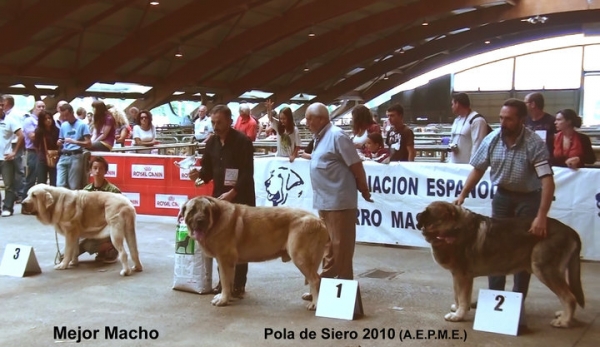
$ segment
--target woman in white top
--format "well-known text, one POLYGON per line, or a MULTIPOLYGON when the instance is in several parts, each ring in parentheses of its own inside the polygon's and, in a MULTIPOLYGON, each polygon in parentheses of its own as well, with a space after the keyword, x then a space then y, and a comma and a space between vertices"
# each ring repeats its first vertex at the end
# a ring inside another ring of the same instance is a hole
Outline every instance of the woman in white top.
MULTIPOLYGON (((152 147, 155 143, 156 132, 155 128, 152 124, 152 114, 148 110, 143 110, 139 112, 138 119, 141 125, 135 125, 133 129, 133 137, 135 146, 145 146, 152 147)), ((143 153, 149 153, 149 151, 144 151, 143 153)))
POLYGON ((273 129, 275 129, 277 133, 277 156, 284 157, 289 157, 289 161, 293 162, 298 155, 301 142, 299 132, 293 120, 293 114, 290 108, 286 107, 281 110, 279 114, 279 120, 273 117, 272 108, 274 103, 269 100, 266 103, 268 117, 273 129))
POLYGON ((357 105, 352 111, 352 139, 353 143, 357 149, 362 150, 365 144, 370 133, 377 133, 381 134, 381 127, 376 123, 370 110, 364 105, 357 105))

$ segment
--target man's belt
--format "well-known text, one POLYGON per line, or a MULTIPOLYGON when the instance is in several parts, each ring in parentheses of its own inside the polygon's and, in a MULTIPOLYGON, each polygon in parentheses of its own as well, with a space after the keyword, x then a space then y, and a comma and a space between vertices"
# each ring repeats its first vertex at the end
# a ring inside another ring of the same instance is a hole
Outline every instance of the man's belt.
POLYGON ((71 151, 63 151, 62 150, 61 155, 68 156, 82 154, 83 152, 83 150, 75 150, 71 151))

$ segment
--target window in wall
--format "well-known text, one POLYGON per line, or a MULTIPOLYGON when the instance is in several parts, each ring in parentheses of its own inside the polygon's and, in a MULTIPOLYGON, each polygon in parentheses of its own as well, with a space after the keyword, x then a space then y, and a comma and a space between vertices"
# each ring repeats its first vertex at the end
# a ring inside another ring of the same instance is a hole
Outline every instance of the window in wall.
POLYGON ((458 91, 487 91, 512 90, 513 65, 514 66, 512 57, 511 58, 476 67, 456 74, 454 76, 453 90, 458 91))
POLYGON ((583 107, 583 112, 582 116, 584 125, 600 125, 600 74, 589 74, 584 77, 583 107))
POLYGON ((592 45, 584 47, 584 60, 583 67, 585 71, 600 71, 600 45, 592 45))
POLYGON ((520 90, 562 89, 574 89, 579 88, 581 83, 582 47, 570 47, 572 48, 561 49, 537 53, 516 57, 515 68, 515 89, 520 90))

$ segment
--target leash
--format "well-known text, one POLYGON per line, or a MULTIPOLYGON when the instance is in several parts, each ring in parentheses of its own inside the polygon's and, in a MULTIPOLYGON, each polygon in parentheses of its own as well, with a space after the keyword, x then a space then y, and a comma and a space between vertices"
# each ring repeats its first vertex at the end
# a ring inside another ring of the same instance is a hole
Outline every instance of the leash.
POLYGON ((55 236, 57 251, 54 261, 54 264, 57 265, 61 262, 62 262, 64 256, 63 255, 60 251, 60 249, 58 241, 57 232, 55 228, 55 236))

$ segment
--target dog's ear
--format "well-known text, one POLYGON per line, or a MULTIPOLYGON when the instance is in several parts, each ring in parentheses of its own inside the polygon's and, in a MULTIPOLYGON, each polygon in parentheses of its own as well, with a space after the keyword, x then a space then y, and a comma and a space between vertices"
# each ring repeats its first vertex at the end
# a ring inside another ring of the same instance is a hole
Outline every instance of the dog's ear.
POLYGON ((182 222, 184 217, 185 217, 185 213, 186 211, 187 205, 190 200, 189 200, 185 203, 184 203, 180 210, 180 211, 177 218, 178 223, 180 223, 182 222))
POLYGON ((219 204, 214 201, 210 201, 210 204, 206 206, 208 211, 207 211, 210 215, 211 226, 217 223, 219 220, 221 216, 221 210, 219 204))
POLYGON ((421 230, 422 228, 425 224, 428 218, 430 213, 428 209, 426 208, 422 213, 418 213, 417 216, 417 224, 416 226, 418 230, 421 230))
POLYGON ((53 205, 54 204, 54 200, 52 195, 48 192, 47 191, 44 195, 45 203, 45 207, 46 209, 53 205))

